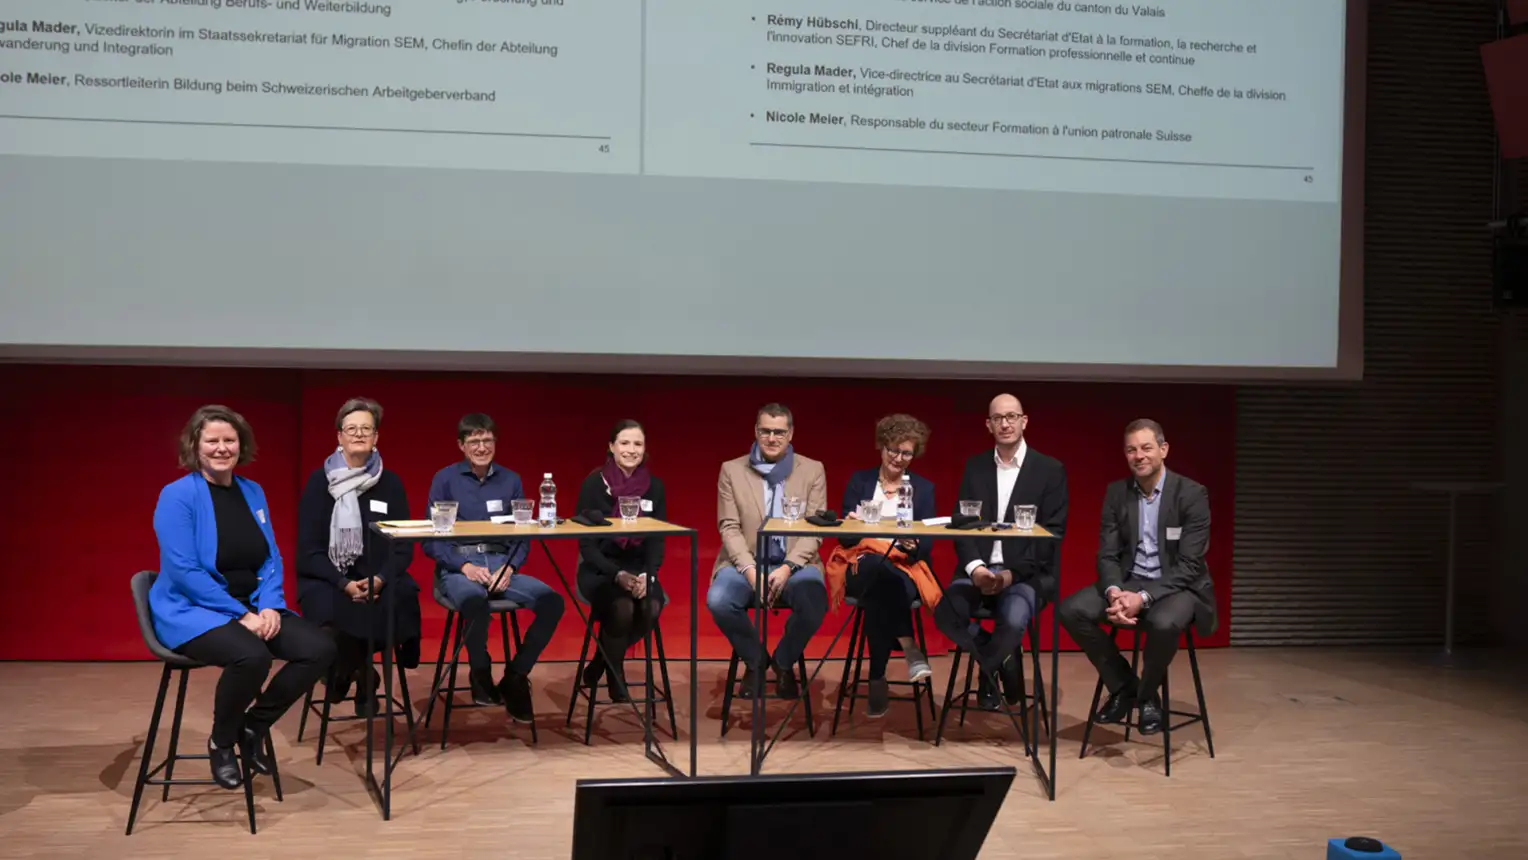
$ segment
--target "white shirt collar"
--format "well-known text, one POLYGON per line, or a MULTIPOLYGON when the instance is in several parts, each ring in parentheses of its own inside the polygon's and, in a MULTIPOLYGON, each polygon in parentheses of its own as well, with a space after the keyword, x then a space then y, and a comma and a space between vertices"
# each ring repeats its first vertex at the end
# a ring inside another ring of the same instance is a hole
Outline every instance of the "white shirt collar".
POLYGON ((1027 440, 1021 439, 1020 445, 1016 451, 1014 457, 1012 464, 1004 463, 996 445, 994 448, 994 460, 997 467, 1000 470, 1010 469, 1017 470, 1021 469, 1027 453, 1027 440))

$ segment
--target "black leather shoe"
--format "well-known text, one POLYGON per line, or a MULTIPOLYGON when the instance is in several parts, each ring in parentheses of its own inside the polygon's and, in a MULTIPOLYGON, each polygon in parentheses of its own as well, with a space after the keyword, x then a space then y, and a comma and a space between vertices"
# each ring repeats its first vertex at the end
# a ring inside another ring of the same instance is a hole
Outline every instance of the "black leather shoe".
POLYGON ((741 699, 753 699, 759 691, 758 678, 761 676, 750 667, 745 666, 739 685, 737 697, 741 699))
POLYGON ((265 731, 247 727, 241 731, 239 743, 240 751, 243 759, 254 773, 268 775, 274 772, 274 764, 267 753, 265 731))
POLYGON ((980 708, 991 710, 1001 710, 1001 701, 998 689, 998 682, 995 675, 989 675, 985 673, 981 673, 979 678, 977 696, 977 703, 980 708))
POLYGON ((1003 693, 1003 697, 1009 706, 1015 706, 1022 700, 1024 693, 1019 671, 1018 658, 1011 655, 1000 665, 998 673, 1003 693))
POLYGON ((474 703, 480 705, 497 705, 503 702, 499 691, 495 686, 489 669, 474 669, 469 670, 469 682, 474 703))
POLYGON ((238 789, 242 784, 242 774, 236 749, 232 747, 224 748, 217 747, 209 741, 208 750, 212 778, 218 786, 227 789, 238 789))
POLYGON ((502 697, 504 706, 509 717, 517 723, 532 723, 534 718, 531 690, 528 678, 509 669, 506 673, 497 690, 502 697))
POLYGON ((1155 697, 1142 703, 1139 709, 1139 722, 1138 729, 1142 735, 1153 735, 1162 732, 1164 716, 1159 700, 1155 697))
POLYGON ((1111 694, 1105 703, 1096 714, 1094 718, 1095 722, 1102 724, 1120 724, 1125 722, 1135 703, 1133 692, 1123 688, 1120 692, 1111 694))
POLYGON ((797 699, 800 695, 799 683, 794 670, 781 670, 777 665, 774 669, 776 680, 776 693, 779 698, 789 700, 797 699))

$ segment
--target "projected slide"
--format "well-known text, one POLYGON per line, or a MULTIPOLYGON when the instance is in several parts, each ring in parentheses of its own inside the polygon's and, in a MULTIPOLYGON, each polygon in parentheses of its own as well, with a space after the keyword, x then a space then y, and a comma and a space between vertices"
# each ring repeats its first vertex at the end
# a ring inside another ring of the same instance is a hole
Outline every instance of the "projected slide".
POLYGON ((593 172, 633 172, 638 170, 640 2, 461 0, 376 2, 365 0, 74 0, 5 0, 0 20, 0 115, 29 119, 5 129, 3 151, 43 154, 593 172))
POLYGON ((593 172, 1300 200, 1337 200, 1330 62, 1310 62, 1312 47, 1338 57, 1281 4, 1193 0, 1123 4, 1025 0, 869 3, 864 0, 647 0, 617 3, 570 0, 486 0, 380 3, 367 0, 263 0, 154 3, 119 0, 18 0, 2 44, 13 64, 0 91, 0 114, 24 119, 0 146, 19 153, 593 172), (131 131, 99 135, 59 123, 136 125, 131 131))
POLYGON ((1291 378, 1323 374, 1359 352, 1339 343, 1345 256, 1359 247, 1361 201, 1343 198, 1349 8, 1341 0, 0 0, 0 360, 109 357, 204 359, 175 351, 208 348, 235 362, 374 361, 600 371, 995 374, 1135 375, 1136 369, 1202 378, 1197 369, 1252 368, 1291 378))
POLYGON ((649 26, 649 57, 702 57, 707 71, 697 75, 686 63, 648 63, 647 170, 668 174, 1297 200, 1338 200, 1337 139, 1339 124, 1341 31, 1311 30, 1308 18, 1294 13, 1310 4, 1203 0, 1115 4, 1029 0, 974 2, 865 2, 861 0, 776 0, 739 4, 699 0, 666 0, 661 26, 649 26))

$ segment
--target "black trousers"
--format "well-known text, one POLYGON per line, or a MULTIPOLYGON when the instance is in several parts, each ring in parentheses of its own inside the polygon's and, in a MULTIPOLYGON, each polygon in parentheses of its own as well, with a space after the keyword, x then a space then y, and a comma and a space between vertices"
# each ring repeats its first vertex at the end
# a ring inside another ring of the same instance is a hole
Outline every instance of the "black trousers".
POLYGON ((884 679, 890 656, 900 637, 913 635, 911 604, 919 597, 916 585, 908 575, 887 561, 883 556, 867 554, 861 557, 855 570, 845 585, 846 592, 857 600, 864 613, 864 627, 869 657, 869 679, 884 679))
POLYGON ((1059 622, 1086 654, 1112 695, 1125 690, 1142 700, 1156 696, 1167 670, 1178 649, 1181 633, 1193 620, 1198 604, 1196 597, 1189 592, 1176 592, 1158 600, 1136 618, 1145 635, 1142 657, 1141 676, 1138 682, 1132 673, 1129 662, 1121 653, 1114 640, 1100 625, 1106 623, 1107 602, 1095 585, 1090 585, 1066 598, 1059 606, 1059 622))
POLYGON ((192 639, 176 650, 201 663, 224 667, 215 693, 212 743, 221 748, 233 747, 245 726, 261 732, 270 727, 322 677, 336 657, 335 643, 320 628, 298 615, 283 613, 280 631, 269 640, 262 640, 235 620, 192 639), (274 658, 286 661, 281 670, 265 685, 274 658))
MULTIPOLYGON (((612 662, 609 666, 610 677, 624 680, 624 656, 631 647, 642 641, 656 625, 663 606, 663 597, 661 587, 655 578, 649 576, 648 591, 639 601, 612 579, 603 577, 582 569, 578 573, 578 586, 580 593, 590 602, 591 616, 599 623, 598 634, 599 643, 612 662)), ((603 662, 596 651, 594 662, 603 662)))
MULTIPOLYGON (((356 682, 355 696, 358 702, 366 699, 374 692, 372 679, 359 676, 367 661, 366 640, 335 626, 324 626, 319 628, 330 637, 335 647, 336 656, 328 672, 327 684, 332 688, 347 687, 352 681, 356 682)), ((386 644, 379 638, 372 643, 380 651, 386 644)))

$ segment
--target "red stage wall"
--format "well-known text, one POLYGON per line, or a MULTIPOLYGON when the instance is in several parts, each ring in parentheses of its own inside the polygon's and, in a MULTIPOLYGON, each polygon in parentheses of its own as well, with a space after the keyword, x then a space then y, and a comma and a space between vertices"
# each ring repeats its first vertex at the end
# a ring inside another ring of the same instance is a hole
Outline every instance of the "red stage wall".
MULTIPOLYGON (((1164 423, 1172 446, 1169 464, 1210 489, 1214 521, 1209 563, 1217 584, 1222 626, 1207 645, 1226 644, 1229 622, 1234 465, 1234 389, 1228 386, 1116 384, 997 384, 968 382, 366 372, 0 365, 0 455, 7 486, 0 498, 7 599, 0 603, 0 660, 142 659, 146 656, 133 616, 127 582, 133 572, 158 566, 151 516, 160 487, 177 476, 174 441, 185 419, 201 403, 222 402, 245 414, 255 428, 260 457, 242 473, 264 485, 283 554, 292 557, 296 501, 303 483, 334 445, 333 414, 346 397, 363 394, 381 401, 385 410, 380 447, 387 467, 402 476, 418 517, 433 472, 458 458, 454 423, 467 411, 486 411, 500 424, 499 459, 534 487, 545 470, 556 474, 563 506, 571 507, 581 478, 601 463, 610 425, 629 416, 646 424, 652 469, 667 483, 671 520, 700 529, 701 600, 719 544, 715 528, 715 485, 719 463, 748 450, 755 408, 775 399, 796 413, 796 449, 827 464, 830 506, 837 508, 850 472, 877 464, 872 424, 889 411, 908 411, 932 426, 929 451, 913 468, 936 482, 941 510, 952 508, 964 459, 991 443, 982 424, 988 399, 1004 389, 1020 395, 1029 418, 1030 445, 1062 460, 1068 469, 1071 502, 1068 536, 1063 545, 1063 592, 1092 582, 1099 511, 1105 483, 1125 475, 1120 432, 1129 419, 1146 415, 1164 423)), ((661 580, 675 599, 664 618, 668 653, 688 656, 688 545, 671 539, 661 580)), ((443 614, 428 597, 431 571, 421 554, 412 569, 425 594, 426 655, 435 654, 443 614)), ((581 621, 570 606, 547 658, 572 659, 581 640, 581 621)), ((724 658, 729 652, 702 608, 701 657, 724 658)), ((571 578, 577 548, 559 542, 552 553, 571 578)), ((935 559, 942 578, 953 568, 953 550, 942 541, 935 559)), ((557 582, 538 548, 527 572, 557 582)), ((839 626, 831 615, 812 650, 819 653, 839 626)), ((287 594, 296 603, 289 565, 287 594)))

